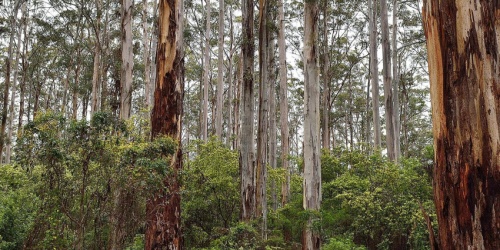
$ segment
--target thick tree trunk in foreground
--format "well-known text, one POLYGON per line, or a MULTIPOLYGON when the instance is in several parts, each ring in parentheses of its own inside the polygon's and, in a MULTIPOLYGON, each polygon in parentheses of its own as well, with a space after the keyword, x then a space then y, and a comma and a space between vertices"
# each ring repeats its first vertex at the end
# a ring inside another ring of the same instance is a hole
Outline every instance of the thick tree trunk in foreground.
POLYGON ((282 144, 281 154, 283 169, 285 169, 285 181, 283 182, 281 194, 283 198, 281 202, 283 206, 288 203, 290 190, 290 174, 288 157, 289 153, 289 141, 288 118, 288 102, 287 93, 288 89, 287 82, 286 47, 285 40, 285 29, 284 6, 283 0, 279 0, 279 32, 278 36, 279 58, 279 64, 280 88, 279 92, 280 108, 281 139, 281 146, 282 144))
MULTIPOLYGON (((305 21, 304 28, 305 32, 304 41, 304 125, 304 159, 303 206, 305 210, 315 211, 319 211, 321 200, 321 175, 320 152, 320 141, 319 137, 320 129, 320 118, 319 101, 320 97, 319 88, 319 79, 317 54, 318 48, 317 49, 318 19, 318 4, 317 0, 310 0, 305 2, 305 21)), ((313 227, 313 218, 310 217, 303 231, 302 239, 303 249, 320 249, 320 235, 313 227)))
POLYGON ((454 0, 430 1, 424 1, 423 13, 424 25, 427 42, 429 69, 430 76, 435 158, 434 179, 434 197, 439 227, 439 244, 441 249, 500 249, 500 130, 500 68, 498 67, 500 38, 500 23, 498 19, 498 5, 497 1, 475 0, 470 1, 454 0))
POLYGON ((242 221, 248 221, 253 218, 255 206, 255 189, 254 180, 255 176, 254 159, 254 133, 253 129, 254 117, 254 93, 253 78, 254 56, 255 46, 253 42, 254 33, 253 30, 253 15, 254 13, 252 0, 242 0, 242 35, 243 39, 242 44, 242 72, 243 76, 242 85, 242 96, 241 100, 242 110, 240 152, 239 160, 241 180, 241 198, 242 204, 240 217, 242 221))
POLYGON ((129 119, 131 113, 132 97, 132 71, 134 63, 133 61, 132 32, 132 12, 133 4, 132 0, 122 0, 121 13, 122 37, 122 50, 121 83, 120 114, 120 118, 125 120, 129 119))
POLYGON ((170 165, 171 172, 164 181, 165 188, 160 190, 147 200, 146 211, 147 220, 145 238, 145 249, 182 249, 181 224, 179 171, 182 167, 182 152, 181 141, 183 102, 183 76, 184 72, 182 42, 183 28, 183 0, 161 0, 159 6, 159 30, 157 54, 157 78, 154 99, 154 105, 151 116, 152 136, 154 138, 160 135, 168 135, 178 142, 177 152, 172 157, 170 165))

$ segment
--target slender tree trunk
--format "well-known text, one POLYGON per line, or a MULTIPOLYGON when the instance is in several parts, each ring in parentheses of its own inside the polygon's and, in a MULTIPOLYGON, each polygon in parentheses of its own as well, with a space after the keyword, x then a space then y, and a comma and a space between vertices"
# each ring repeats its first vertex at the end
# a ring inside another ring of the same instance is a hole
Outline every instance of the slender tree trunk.
MULTIPOLYGON (((151 50, 151 54, 152 56, 156 56, 157 45, 159 29, 158 31, 158 22, 154 22, 151 34, 151 45, 150 43, 151 50)), ((150 74, 151 78, 149 83, 151 91, 149 98, 150 100, 153 98, 153 94, 154 90, 153 89, 156 83, 156 73, 157 69, 155 63, 150 63, 150 74)), ((157 2, 158 1, 154 0, 153 3, 153 20, 157 20, 158 13, 157 2)), ((156 58, 153 58, 155 61, 156 62, 156 58)), ((151 105, 153 104, 151 100, 151 105)))
POLYGON ((287 79, 285 33, 284 5, 283 0, 279 0, 279 32, 278 36, 279 58, 280 94, 279 92, 280 108, 281 141, 282 150, 281 151, 282 164, 285 171, 285 180, 282 185, 281 194, 282 198, 281 202, 283 207, 289 201, 290 189, 290 173, 288 157, 289 155, 289 140, 288 117, 288 99, 287 95, 288 91, 287 79))
POLYGON ((241 122, 240 115, 242 111, 241 108, 242 91, 243 79, 243 58, 241 53, 239 59, 237 63, 236 82, 236 88, 234 108, 235 117, 234 134, 235 139, 233 143, 233 148, 235 149, 240 148, 241 136, 241 122))
POLYGON ((144 77, 145 99, 145 105, 148 109, 151 105, 151 98, 152 86, 150 78, 150 67, 151 62, 150 55, 150 47, 149 34, 150 32, 148 26, 148 0, 142 0, 143 10, 142 16, 143 34, 143 47, 144 53, 143 51, 144 73, 144 77))
POLYGON ((500 25, 498 17, 498 5, 497 1, 475 0, 470 1, 454 0, 430 1, 426 0, 423 7, 423 20, 427 44, 434 139, 435 160, 433 181, 434 197, 439 228, 438 232, 440 249, 500 249, 500 108, 499 84, 500 78, 500 69, 497 64, 500 59, 498 47, 500 43, 500 25))
POLYGON ((157 191, 152 197, 147 200, 146 210, 147 218, 145 237, 145 249, 164 249, 175 250, 182 249, 180 192, 179 173, 182 168, 182 149, 181 142, 184 82, 183 35, 183 0, 161 0, 159 4, 159 27, 157 57, 157 72, 154 105, 151 116, 152 132, 152 138, 162 135, 168 135, 178 142, 177 152, 172 156, 170 166, 171 172, 164 180, 165 187, 157 191))
POLYGON ((399 74, 398 65, 397 42, 397 26, 398 4, 398 0, 393 0, 393 23, 392 30, 393 28, 392 41, 393 48, 392 55, 392 60, 393 80, 392 85, 393 89, 394 109, 393 117, 394 131, 394 149, 396 163, 400 157, 401 153, 400 144, 400 120, 399 97, 399 74))
POLYGON ((219 18, 218 33, 219 31, 218 38, 218 68, 217 87, 217 91, 216 122, 216 135, 222 142, 222 132, 223 128, 222 124, 223 118, 223 99, 224 87, 223 83, 224 77, 223 78, 224 71, 223 67, 224 55, 223 53, 224 47, 224 0, 219 0, 219 18))
MULTIPOLYGON (((7 136, 6 153, 5 163, 9 164, 11 156, 11 149, 13 133, 13 126, 15 113, 14 108, 16 98, 17 88, 17 83, 19 63, 20 56, 21 40, 21 28, 19 24, 17 27, 18 28, 17 35, 17 40, 16 44, 17 44, 15 56, 15 61, 13 69, 13 78, 10 103, 9 108, 8 132, 7 136)), ((26 12, 26 7, 27 3, 25 1, 22 5, 22 12, 24 16, 26 12)))
POLYGON ((120 82, 121 84, 120 111, 120 118, 124 120, 128 120, 131 114, 132 98, 132 72, 134 65, 133 58, 132 35, 132 22, 133 0, 122 0, 121 11, 121 24, 122 34, 121 39, 122 47, 122 52, 121 56, 122 61, 120 82))
POLYGON ((322 126, 322 148, 330 151, 330 130, 329 125, 330 117, 329 119, 330 109, 330 97, 331 83, 329 75, 330 62, 330 58, 328 46, 328 5, 328 1, 324 1, 323 12, 324 12, 323 17, 323 67, 322 71, 323 85, 323 90, 322 101, 323 111, 322 115, 323 121, 322 126))
POLYGON ((211 19, 211 7, 210 0, 206 0, 206 23, 205 38, 205 42, 203 68, 203 105, 202 124, 201 122, 202 130, 202 139, 207 142, 208 138, 208 110, 209 96, 208 98, 209 93, 208 88, 209 90, 209 82, 210 78, 209 74, 210 66, 210 53, 211 19))
POLYGON ((230 40, 229 44, 230 48, 230 55, 228 59, 228 77, 227 75, 228 83, 228 130, 226 138, 227 144, 231 149, 236 149, 233 145, 232 141, 234 141, 233 136, 235 134, 233 126, 238 122, 233 122, 234 113, 235 113, 232 107, 235 105, 235 101, 233 98, 233 83, 234 85, 233 76, 233 66, 234 62, 233 59, 235 51, 234 46, 234 37, 233 18, 232 5, 229 9, 230 40))
MULTIPOLYGON (((320 145, 319 139, 320 127, 319 101, 320 97, 317 53, 318 15, 318 4, 317 0, 310 0, 305 2, 304 16, 305 14, 304 35, 304 121, 304 155, 303 208, 307 211, 319 211, 321 200, 321 180, 320 145)), ((313 228, 314 217, 310 216, 303 230, 302 241, 303 249, 320 249, 320 233, 313 228)))
POLYGON ((372 107, 373 117, 374 139, 374 149, 381 149, 381 127, 379 109, 379 95, 378 72, 378 67, 377 44, 377 7, 376 0, 368 0, 369 8, 369 18, 370 20, 369 25, 370 55, 370 73, 372 89, 372 107))
POLYGON ((93 72, 92 83, 92 94, 91 101, 92 99, 91 108, 91 115, 98 111, 100 98, 100 83, 101 51, 101 27, 102 5, 102 0, 95 0, 97 16, 96 19, 96 29, 95 33, 96 39, 95 37, 94 52, 93 72))
POLYGON ((255 215, 255 195, 256 191, 254 182, 255 180, 254 154, 254 82, 253 78, 254 70, 254 58, 255 46, 253 41, 254 37, 253 24, 254 18, 253 0, 242 0, 242 51, 242 73, 243 77, 242 84, 242 110, 240 152, 239 160, 241 179, 241 199, 242 203, 241 212, 241 221, 250 221, 255 215))
POLYGON ((381 10, 382 41, 383 59, 383 69, 384 89, 385 103, 386 131, 386 137, 387 153, 389 157, 392 161, 396 161, 396 157, 394 143, 394 122, 393 124, 394 110, 392 88, 391 68, 390 45, 389 37, 388 16, 388 6, 386 0, 380 0, 381 10))
MULTIPOLYGON (((268 82, 270 87, 269 90, 269 145, 268 158, 269 164, 272 169, 275 169, 277 165, 276 152, 277 154, 277 146, 276 107, 276 88, 275 81, 276 83, 275 52, 275 46, 274 31, 268 31, 269 36, 268 57, 268 82)), ((277 209, 277 205, 276 186, 274 179, 271 184, 271 189, 272 207, 275 212, 277 209)), ((271 13, 273 10, 269 10, 270 14, 268 21, 275 20, 275 13, 271 13)), ((276 5, 275 0, 270 0, 270 7, 275 6, 276 5)), ((274 22, 271 26, 275 26, 274 22)))
POLYGON ((26 83, 28 68, 28 62, 27 58, 28 44, 29 39, 28 38, 28 16, 29 14, 27 5, 28 5, 27 1, 22 7, 22 12, 23 38, 24 36, 23 45, 23 50, 21 58, 22 70, 22 78, 20 84, 20 95, 19 106, 18 123, 18 127, 17 131, 21 131, 23 126, 24 106, 26 83))

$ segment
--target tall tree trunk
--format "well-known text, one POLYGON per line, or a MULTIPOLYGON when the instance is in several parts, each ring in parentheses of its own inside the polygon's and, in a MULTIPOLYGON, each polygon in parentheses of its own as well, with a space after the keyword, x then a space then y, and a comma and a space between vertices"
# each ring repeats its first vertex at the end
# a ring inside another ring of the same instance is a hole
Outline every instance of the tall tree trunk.
POLYGON ((268 56, 267 52, 268 42, 267 22, 268 4, 268 0, 259 0, 259 81, 259 103, 257 141, 257 164, 256 171, 257 175, 256 182, 256 216, 261 217, 262 219, 262 233, 264 240, 266 237, 267 205, 267 165, 268 119, 268 104, 269 93, 268 89, 269 85, 268 78, 268 56))
POLYGON ((393 13, 392 40, 393 49, 392 54, 392 60, 393 80, 392 84, 393 90, 394 110, 393 114, 394 134, 394 146, 395 160, 397 161, 400 157, 401 153, 400 144, 400 121, 399 98, 399 72, 398 65, 397 42, 397 25, 398 5, 397 0, 393 0, 393 13))
POLYGON ((383 69, 384 89, 385 103, 386 131, 386 139, 387 153, 389 157, 392 161, 396 161, 396 157, 394 143, 394 125, 393 123, 394 111, 392 89, 391 67, 390 46, 389 36, 388 15, 388 6, 386 0, 380 0, 381 10, 382 43, 383 59, 383 69))
POLYGON ((224 0, 219 0, 219 14, 218 23, 219 21, 218 30, 219 34, 218 35, 218 73, 217 82, 216 119, 216 135, 222 142, 222 132, 223 128, 222 124, 223 118, 223 99, 224 87, 223 83, 224 77, 223 78, 224 71, 223 67, 224 55, 224 12, 224 0))
POLYGON ((323 120, 322 135, 322 148, 330 151, 330 130, 329 125, 330 117, 329 119, 330 109, 330 96, 331 83, 329 75, 330 62, 330 58, 328 46, 328 1, 323 1, 324 4, 323 9, 323 45, 322 49, 323 59, 322 75, 323 81, 323 90, 322 101, 323 111, 322 116, 323 120))
POLYGON ((142 16, 143 34, 143 47, 144 53, 143 51, 144 73, 144 77, 145 99, 145 105, 148 109, 151 105, 151 98, 152 86, 150 78, 150 66, 151 62, 150 55, 150 47, 149 34, 150 32, 148 26, 148 0, 142 0, 143 10, 142 16))
POLYGON ((374 139, 374 149, 381 149, 381 127, 379 109, 379 93, 378 70, 377 41, 377 7, 376 0, 368 0, 369 8, 369 17, 370 21, 369 24, 370 56, 370 73, 372 89, 372 107, 373 117, 374 139))
POLYGON ((233 105, 235 105, 235 101, 233 98, 233 91, 234 91, 233 87, 234 83, 233 78, 233 66, 234 62, 233 59, 235 51, 234 44, 234 37, 233 18, 232 5, 229 9, 229 17, 230 33, 229 38, 230 40, 229 45, 230 55, 228 59, 228 77, 227 75, 228 83, 228 129, 226 137, 227 144, 231 149, 235 149, 232 142, 234 141, 233 136, 235 134, 233 126, 238 122, 233 122, 233 118, 235 113, 233 109, 233 105))
POLYGON ((279 58, 279 66, 280 86, 279 90, 280 110, 281 141, 281 151, 282 165, 285 172, 285 179, 282 185, 281 194, 282 198, 281 202, 283 206, 289 201, 290 189, 290 173, 288 157, 289 155, 289 140, 288 117, 288 99, 287 95, 288 91, 287 78, 286 52, 285 35, 284 0, 279 0, 279 32, 278 36, 279 58))
POLYGON ((433 185, 438 224, 439 245, 441 249, 500 249, 500 243, 500 117, 500 70, 498 63, 500 56, 498 49, 500 42, 500 24, 498 18, 498 5, 497 1, 475 0, 470 1, 454 0, 424 1, 423 14, 424 27, 427 43, 434 140, 435 160, 433 185))
MULTIPOLYGON (((19 65, 21 42, 21 27, 22 26, 18 25, 16 48, 15 58, 15 62, 13 66, 13 79, 12 86, 10 103, 9 108, 8 129, 6 149, 6 154, 5 163, 9 164, 11 156, 11 150, 13 131, 14 116, 15 116, 14 108, 16 96, 17 88, 18 71, 19 65)), ((25 16, 27 6, 26 8, 27 3, 25 1, 22 5, 22 12, 25 16)))
MULTIPOLYGON (((305 2, 305 6, 304 13, 305 17, 304 32, 304 127, 304 144, 303 148, 304 152, 303 207, 306 211, 319 211, 321 200, 321 180, 320 145, 319 139, 320 127, 320 118, 319 101, 320 97, 317 53, 318 15, 318 4, 317 0, 310 0, 305 2)), ((303 230, 302 239, 303 249, 320 249, 320 233, 313 228, 314 217, 310 216, 303 230)))
MULTIPOLYGON (((29 14, 27 5, 28 5, 27 1, 23 6, 22 11, 22 15, 23 37, 24 37, 23 44, 23 50, 21 58, 22 70, 22 78, 20 84, 20 98, 19 103, 18 126, 18 130, 16 131, 21 131, 23 126, 24 106, 25 95, 27 75, 28 71, 28 62, 27 57, 28 47, 28 20, 29 14)), ((68 70, 69 72, 69 67, 68 70)))
POLYGON ((180 192, 179 173, 182 168, 182 149, 181 142, 184 82, 183 35, 183 0, 161 0, 159 4, 159 27, 157 57, 157 72, 154 105, 151 116, 152 132, 152 138, 162 135, 168 135, 178 142, 177 152, 172 156, 170 165, 171 173, 164 180, 165 187, 157 191, 147 202, 146 208, 147 220, 145 236, 145 249, 182 249, 180 192))
POLYGON ((241 221, 249 221, 255 216, 255 195, 256 191, 254 182, 255 178, 254 155, 254 82, 253 78, 254 70, 254 58, 255 46, 253 41, 254 37, 253 25, 254 17, 253 0, 242 0, 242 69, 243 78, 242 83, 242 96, 241 100, 242 110, 240 152, 239 160, 241 179, 241 199, 242 203, 241 212, 241 221))
MULTIPOLYGON (((267 55, 268 53, 268 73, 269 93, 269 144, 268 159, 271 169, 275 169, 277 165, 276 153, 277 153, 276 117, 276 88, 275 81, 276 83, 275 64, 275 40, 274 31, 268 30, 269 45, 267 55)), ((275 212, 277 208, 276 183, 274 179, 271 184, 271 189, 272 207, 275 212)), ((270 0, 270 8, 269 12, 268 22, 272 22, 272 20, 275 20, 275 13, 272 13, 276 4, 276 0, 270 0)), ((274 27, 275 25, 273 22, 272 25, 268 25, 274 27)))
POLYGON ((206 0, 206 19, 205 42, 204 54, 203 67, 203 105, 202 124, 201 122, 202 130, 202 139, 207 142, 208 138, 208 116, 209 90, 208 92, 209 86, 209 82, 210 78, 209 74, 210 66, 210 53, 211 19, 211 7, 210 0, 206 0))
MULTIPOLYGON (((158 23, 155 21, 153 25, 153 26, 151 34, 151 45, 150 43, 151 50, 151 54, 152 56, 156 56, 157 45, 159 29, 158 31, 158 23)), ((152 99, 153 94, 154 90, 153 89, 156 83, 156 73, 157 69, 155 63, 150 63, 150 74, 151 78, 150 81, 151 91, 149 99, 151 100, 152 99)), ((153 20, 158 20, 157 19, 158 13, 157 2, 158 1, 154 0, 153 3, 153 20)), ((154 104, 152 100, 150 105, 154 104)), ((152 59, 156 61, 155 57, 152 59)))
POLYGON ((92 99, 91 108, 91 115, 98 111, 100 98, 100 78, 101 56, 101 27, 102 5, 102 0, 95 0, 97 16, 96 19, 95 32, 94 57, 93 67, 92 88, 92 94, 91 101, 92 99))
POLYGON ((120 111, 120 118, 124 120, 129 119, 131 113, 132 99, 132 72, 134 64, 133 60, 132 33, 132 22, 133 0, 122 0, 121 11, 121 27, 122 33, 121 40, 122 48, 121 59, 122 59, 120 83, 121 83, 120 111))

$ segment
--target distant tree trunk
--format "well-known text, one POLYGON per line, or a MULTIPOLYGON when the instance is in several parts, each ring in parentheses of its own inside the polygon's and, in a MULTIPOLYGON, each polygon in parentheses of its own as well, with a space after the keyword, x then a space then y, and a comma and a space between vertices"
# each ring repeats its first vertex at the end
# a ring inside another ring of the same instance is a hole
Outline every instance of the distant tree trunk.
POLYGON ((165 188, 160 189, 152 197, 147 200, 146 210, 147 218, 145 237, 145 249, 164 249, 175 250, 182 249, 180 193, 179 173, 182 168, 182 150, 181 141, 183 104, 184 80, 183 37, 183 0, 161 0, 159 4, 159 27, 157 57, 157 72, 154 105, 151 116, 152 132, 152 138, 162 135, 172 136, 178 143, 177 152, 173 155, 170 164, 171 172, 164 181, 165 188))
POLYGON ((203 103, 202 124, 201 122, 202 130, 202 139, 206 142, 208 139, 208 114, 209 90, 208 92, 210 76, 209 74, 210 66, 210 53, 211 19, 211 7, 210 0, 206 0, 206 19, 205 42, 204 54, 203 67, 203 103))
POLYGON ((323 44, 322 48, 323 64, 322 70, 323 86, 322 105, 323 109, 322 116, 323 120, 322 135, 322 148, 330 151, 330 128, 329 124, 330 118, 329 119, 330 109, 330 97, 331 83, 329 75, 330 62, 330 58, 328 46, 328 16, 328 1, 324 1, 323 12, 323 44))
POLYGON ((242 90, 243 80, 243 58, 241 53, 238 62, 237 61, 236 83, 234 107, 235 118, 234 119, 235 123, 234 128, 234 135, 235 139, 233 143, 233 148, 235 149, 240 148, 241 136, 241 118, 240 120, 242 110, 241 109, 242 90))
MULTIPOLYGON (((317 0, 309 0, 305 2, 304 9, 305 22, 304 25, 304 118, 304 144, 303 148, 304 152, 303 207, 306 211, 319 211, 321 200, 321 177, 320 146, 319 135, 320 131, 319 90, 319 81, 317 53, 318 15, 318 4, 317 0)), ((303 230, 302 239, 303 249, 320 249, 320 233, 313 228, 313 220, 312 215, 308 220, 303 230)))
POLYGON ((101 52, 101 27, 102 5, 102 0, 95 0, 97 16, 96 19, 95 32, 94 57, 93 67, 92 88, 92 94, 91 101, 92 99, 91 108, 91 115, 98 111, 100 98, 101 97, 99 92, 100 90, 100 84, 101 52))
MULTIPOLYGON (((7 136, 6 153, 5 163, 9 164, 11 156, 11 150, 13 131, 14 115, 15 117, 14 107, 16 98, 17 88, 18 71, 19 65, 21 42, 21 28, 19 24, 18 26, 16 48, 15 58, 15 62, 12 69, 13 73, 13 79, 9 109, 8 132, 7 136)), ((25 1, 22 5, 22 10, 23 16, 26 12, 26 7, 27 3, 25 1)))
POLYGON ((151 98, 152 86, 150 78, 150 66, 151 62, 150 55, 150 45, 149 36, 150 32, 148 26, 148 0, 142 0, 143 10, 142 16, 143 34, 143 51, 144 72, 145 104, 146 108, 148 108, 152 105, 151 98))
POLYGON ((224 71, 223 67, 224 57, 224 14, 224 0, 219 0, 219 14, 218 23, 219 21, 218 30, 219 34, 218 35, 218 67, 217 88, 216 123, 216 135, 222 142, 222 132, 223 128, 222 124, 223 118, 223 99, 224 87, 223 83, 224 77, 223 78, 224 71))
POLYGON ((369 10, 369 24, 370 56, 370 74, 372 89, 372 105, 373 117, 374 139, 374 149, 381 149, 381 127, 379 109, 379 94, 378 73, 377 38, 377 7, 376 0, 368 0, 369 10))
POLYGON ((132 72, 134 65, 133 58, 132 35, 132 22, 133 0, 122 0, 121 11, 121 27, 122 33, 121 40, 122 48, 121 59, 122 59, 120 83, 121 83, 120 111, 120 118, 124 120, 129 119, 131 113, 132 97, 132 72))
POLYGON ((280 94, 279 92, 280 108, 281 141, 282 148, 281 151, 282 164, 285 171, 285 180, 282 185, 281 196, 282 194, 282 200, 281 202, 283 206, 289 201, 290 189, 290 173, 288 157, 289 155, 289 140, 288 117, 288 99, 287 95, 288 91, 287 78, 286 50, 285 37, 285 29, 284 6, 283 0, 279 0, 279 32, 278 36, 279 58, 280 94))
POLYGON ((390 160, 395 161, 396 157, 394 143, 394 125, 393 121, 394 113, 394 109, 392 89, 391 67, 390 46, 389 36, 388 17, 388 6, 386 0, 380 0, 381 8, 381 16, 382 38, 383 62, 384 95, 385 97, 386 137, 387 153, 390 160))
POLYGON ((235 51, 234 44, 234 34, 233 21, 233 17, 232 6, 229 10, 230 40, 229 45, 230 55, 228 59, 228 77, 227 75, 228 86, 228 130, 226 138, 227 144, 231 149, 237 148, 232 145, 234 140, 233 135, 235 132, 233 126, 238 122, 233 122, 233 118, 235 113, 233 109, 233 105, 235 105, 235 101, 233 95, 234 90, 233 87, 234 83, 233 78, 233 66, 234 62, 233 59, 235 51))
POLYGON ((253 24, 254 18, 253 0, 242 0, 242 63, 242 72, 243 76, 242 85, 242 110, 240 152, 239 160, 241 179, 241 199, 242 203, 241 212, 241 221, 249 221, 255 216, 255 195, 256 191, 254 182, 255 178, 254 157, 254 88, 253 84, 254 62, 254 56, 255 46, 253 41, 254 37, 253 24))
MULTIPOLYGON (((29 14, 27 6, 27 2, 26 1, 22 8, 22 21, 24 41, 23 44, 23 50, 21 58, 22 72, 22 77, 19 88, 20 88, 19 94, 20 94, 19 106, 18 123, 18 131, 22 130, 23 123, 24 109, 24 104, 26 85, 28 62, 27 58, 28 44, 28 16, 29 14)), ((68 72, 70 70, 68 66, 68 72)))
MULTIPOLYGON (((269 144, 268 159, 271 169, 275 169, 277 165, 276 152, 277 154, 277 147, 276 106, 276 83, 275 52, 275 47, 274 31, 270 30, 268 30, 269 45, 267 55, 268 53, 268 73, 269 93, 269 144)), ((271 184, 271 189, 272 207, 275 212, 277 208, 276 183, 274 179, 271 184)), ((270 0, 270 8, 269 12, 268 22, 272 22, 272 20, 275 20, 275 13, 272 13, 274 9, 273 7, 276 5, 275 0, 270 0)), ((268 25, 274 27, 276 23, 273 23, 268 25)))
POLYGON ((398 4, 398 0, 393 0, 393 13, 392 40, 393 49, 392 54, 392 60, 393 80, 392 85, 393 89, 394 109, 393 115, 394 133, 394 147, 395 159, 397 162, 400 157, 401 153, 400 144, 400 121, 399 98, 399 75, 398 64, 397 41, 397 26, 398 4))
POLYGON ((435 160, 433 184, 436 209, 439 228, 438 232, 440 249, 500 249, 500 132, 499 59, 500 29, 498 17, 498 5, 497 1, 475 0, 470 1, 454 0, 430 1, 426 0, 423 7, 423 20, 427 44, 434 139, 435 160))
POLYGON ((268 120, 268 99, 269 93, 268 89, 269 85, 268 78, 268 58, 267 49, 268 45, 267 30, 267 24, 268 0, 260 0, 259 3, 259 80, 259 102, 257 142, 256 192, 256 216, 261 217, 262 219, 262 235, 266 238, 267 203, 267 189, 266 185, 267 181, 267 164, 268 120))
MULTIPOLYGON (((153 26, 151 34, 151 45, 150 43, 151 50, 151 54, 152 56, 156 56, 157 45, 158 37, 158 26, 157 21, 153 22, 153 26)), ((157 69, 155 63, 150 63, 150 74, 151 78, 149 83, 151 91, 149 99, 151 100, 153 97, 154 87, 156 83, 156 73, 157 69)), ((158 1, 154 0, 153 3, 153 20, 157 20, 158 13, 157 2, 158 1)), ((154 104, 152 100, 150 105, 154 104)), ((152 59, 156 61, 155 57, 152 59)))

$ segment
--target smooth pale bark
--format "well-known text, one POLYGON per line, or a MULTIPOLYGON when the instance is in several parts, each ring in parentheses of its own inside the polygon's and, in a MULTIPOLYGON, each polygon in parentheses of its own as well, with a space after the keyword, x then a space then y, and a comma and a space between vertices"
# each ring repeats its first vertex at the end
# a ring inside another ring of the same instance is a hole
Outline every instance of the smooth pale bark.
POLYGON ((259 100, 257 142, 256 191, 256 216, 262 218, 262 235, 266 238, 267 202, 267 153, 268 131, 268 109, 269 105, 268 100, 269 96, 268 67, 268 58, 267 49, 268 45, 267 30, 267 26, 268 0, 259 0, 259 81, 259 100))
POLYGON ((156 63, 157 67, 157 73, 154 98, 154 105, 151 116, 152 132, 152 138, 162 135, 170 136, 179 144, 176 153, 172 156, 169 168, 171 173, 165 177, 164 183, 165 187, 157 191, 152 197, 147 199, 146 210, 147 219, 145 237, 145 249, 167 249, 172 250, 182 249, 180 192, 179 173, 182 168, 182 147, 181 142, 184 81, 183 37, 183 0, 160 0, 159 5, 159 27, 157 57, 156 63))
POLYGON ((230 33, 229 38, 230 54, 228 60, 228 77, 227 75, 228 83, 228 129, 226 139, 227 144, 231 149, 235 149, 235 148, 232 142, 234 141, 233 134, 235 134, 233 126, 237 123, 233 121, 234 111, 232 107, 235 105, 235 100, 233 100, 233 63, 234 63, 233 59, 235 51, 234 42, 234 32, 232 12, 232 6, 229 10, 229 17, 230 33))
MULTIPOLYGON (((307 211, 319 211, 321 200, 321 173, 320 150, 321 145, 319 137, 320 131, 320 112, 319 103, 320 97, 318 63, 317 56, 318 12, 318 4, 317 0, 309 0, 305 2, 304 13, 305 18, 304 29, 304 114, 304 143, 303 147, 304 153, 303 208, 307 211)), ((313 223, 314 219, 312 214, 303 230, 302 238, 303 250, 320 249, 321 242, 319 232, 313 229, 313 223)))
POLYGON ((399 97, 399 73, 397 47, 397 19, 398 5, 397 0, 393 0, 393 11, 392 42, 393 47, 392 54, 392 60, 393 80, 392 84, 393 90, 394 111, 393 113, 394 135, 394 151, 396 163, 400 157, 401 153, 400 146, 400 120, 399 97))
POLYGON ((390 160, 395 161, 396 157, 394 143, 394 125, 393 121, 394 113, 394 105, 393 101, 391 69, 390 44, 389 37, 388 14, 388 8, 386 0, 380 0, 381 10, 382 43, 383 67, 383 74, 384 90, 385 104, 386 138, 387 153, 390 160))
POLYGON ((211 25, 211 7, 210 0, 206 0, 206 18, 205 41, 204 53, 203 68, 203 105, 202 124, 201 122, 202 130, 202 139, 206 142, 208 139, 208 108, 209 96, 208 98, 209 92, 208 90, 209 86, 209 80, 210 62, 210 47, 211 25))
POLYGON ((121 11, 121 24, 122 34, 121 38, 122 48, 121 59, 122 59, 120 83, 121 83, 120 111, 120 118, 124 120, 128 120, 131 114, 132 96, 132 72, 134 64, 133 60, 132 31, 132 22, 133 0, 122 0, 121 11))
POLYGON ((102 5, 102 0, 95 0, 97 16, 96 18, 95 31, 94 57, 93 68, 92 86, 91 109, 91 115, 98 111, 100 100, 100 78, 101 56, 101 27, 102 5))
POLYGON ((328 46, 328 4, 327 6, 328 1, 324 1, 323 12, 323 48, 322 47, 323 58, 322 77, 323 83, 322 106, 323 107, 322 118, 322 148, 330 151, 330 128, 329 124, 330 120, 329 116, 330 112, 330 99, 331 81, 329 75, 330 62, 330 58, 328 46))
POLYGON ((370 81, 372 86, 371 90, 372 96, 372 103, 374 138, 374 149, 381 149, 381 130, 379 96, 378 66, 377 43, 377 7, 376 0, 368 0, 369 8, 369 25, 370 57, 370 81))
MULTIPOLYGON (((8 128, 6 146, 6 150, 5 163, 9 164, 11 157, 11 148, 12 144, 14 116, 15 116, 14 107, 16 99, 17 90, 17 86, 18 72, 20 56, 21 40, 21 28, 22 27, 18 26, 16 47, 15 60, 12 70, 13 78, 11 94, 9 109, 8 128)), ((23 15, 26 13, 26 8, 27 3, 25 2, 21 6, 23 15)))
MULTIPOLYGON (((20 98, 19 103, 18 126, 17 131, 21 131, 23 126, 24 106, 24 101, 26 86, 28 60, 26 55, 28 50, 28 20, 29 14, 27 6, 27 1, 22 7, 22 15, 23 37, 24 37, 23 44, 23 51, 21 57, 22 72, 22 76, 19 88, 20 88, 19 92, 20 98)), ((68 67, 68 72, 69 72, 71 67, 68 67)), ((67 77, 69 78, 69 73, 68 73, 67 77)))
POLYGON ((423 7, 423 21, 427 44, 433 126, 435 159, 433 182, 435 203, 438 222, 438 232, 440 249, 500 249, 500 244, 500 103, 500 69, 497 64, 500 59, 498 47, 500 43, 500 26, 497 1, 477 0, 452 0, 432 1, 426 0, 423 7))
POLYGON ((223 99, 224 87, 223 83, 224 77, 223 78, 224 70, 223 66, 224 58, 223 52, 224 48, 224 0, 219 0, 219 4, 218 31, 218 69, 217 84, 216 115, 215 128, 216 132, 216 136, 222 141, 222 132, 223 128, 222 124, 223 118, 223 99))
POLYGON ((148 9, 148 0, 142 0, 143 10, 142 16, 143 34, 143 51, 144 73, 144 77, 145 99, 145 105, 147 109, 152 105, 151 98, 152 86, 150 78, 150 67, 151 62, 150 55, 150 49, 149 32, 150 34, 147 18, 149 14, 148 9))
MULTIPOLYGON (((151 51, 151 55, 154 56, 153 59, 156 63, 157 46, 158 36, 158 26, 157 22, 152 22, 154 23, 151 34, 151 45, 150 43, 151 51)), ((150 62, 150 80, 149 85, 151 90, 150 93, 149 99, 151 100, 151 104, 150 104, 152 107, 152 102, 154 91, 154 87, 156 83, 156 73, 157 71, 156 64, 150 62)), ((157 2, 158 1, 154 0, 153 3, 153 20, 157 20, 158 13, 157 2)))
POLYGON ((254 37, 253 25, 254 17, 253 0, 242 0, 242 88, 241 97, 242 112, 241 116, 240 153, 239 160, 241 179, 241 214, 240 216, 242 221, 250 221, 255 215, 255 195, 256 191, 254 182, 255 177, 254 156, 254 81, 253 77, 254 71, 254 60, 255 46, 253 41, 254 37))
POLYGON ((281 202, 283 207, 289 201, 290 191, 290 173, 288 157, 289 155, 289 140, 288 117, 288 94, 287 75, 286 54, 285 31, 284 5, 283 0, 279 0, 279 31, 278 36, 279 58, 279 78, 280 76, 279 84, 280 86, 279 90, 280 112, 281 150, 282 165, 285 172, 285 179, 282 185, 281 194, 282 197, 281 202))

